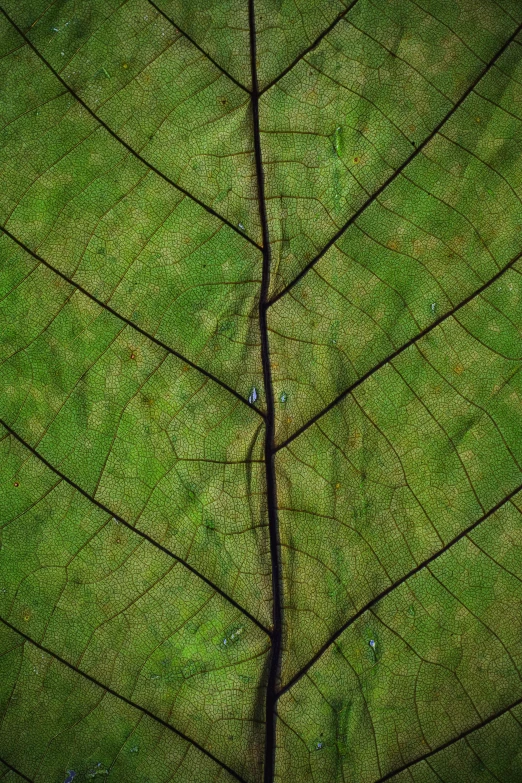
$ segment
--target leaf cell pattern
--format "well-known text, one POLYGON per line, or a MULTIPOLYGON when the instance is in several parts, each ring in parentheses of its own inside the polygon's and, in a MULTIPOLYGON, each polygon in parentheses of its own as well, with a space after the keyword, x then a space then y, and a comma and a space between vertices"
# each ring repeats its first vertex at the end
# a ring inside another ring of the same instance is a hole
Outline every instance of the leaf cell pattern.
POLYGON ((522 781, 522 67, 522 8, 517 0, 192 0, 3 0, 0 16, 0 777, 8 783, 80 783, 97 777, 136 783, 489 783, 522 781))

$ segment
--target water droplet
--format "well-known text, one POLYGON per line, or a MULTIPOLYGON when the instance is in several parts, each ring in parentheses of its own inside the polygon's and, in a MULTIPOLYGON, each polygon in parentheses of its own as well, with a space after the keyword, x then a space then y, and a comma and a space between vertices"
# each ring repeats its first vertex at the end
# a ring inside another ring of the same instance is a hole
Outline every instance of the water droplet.
POLYGON ((223 641, 223 645, 227 645, 227 640, 226 637, 223 641))
POLYGON ((436 307, 436 303, 434 301, 431 305, 431 308, 432 312, 435 312, 436 307))
POLYGON ((250 404, 254 404, 258 398, 258 395, 256 387, 252 387, 252 389, 249 396, 248 401, 250 404))
POLYGON ((286 403, 287 400, 287 396, 286 392, 282 392, 280 396, 280 399, 281 403, 286 403))
POLYGON ((51 29, 55 32, 58 32, 59 30, 59 28, 55 27, 54 27, 51 29))
POLYGON ((241 223, 238 223, 238 227, 243 231, 245 230, 245 226, 241 223))
POLYGON ((371 639, 370 638, 369 644, 372 649, 376 649, 375 648, 376 645, 375 640, 371 639))
POLYGON ((93 778, 99 775, 108 775, 110 771, 102 766, 101 762, 98 762, 95 767, 87 773, 87 778, 93 778))
POLYGON ((138 746, 133 746, 130 750, 131 753, 138 753, 139 749, 138 746))
POLYGON ((66 779, 65 777, 64 783, 72 783, 73 780, 76 776, 76 771, 72 770, 67 770, 66 775, 66 779))
POLYGON ((340 158, 342 155, 343 149, 342 126, 338 126, 334 133, 333 145, 336 153, 340 158))
POLYGON ((316 745, 316 749, 319 750, 323 748, 323 744, 322 742, 318 742, 316 745))
POLYGON ((160 677, 160 675, 156 674, 151 674, 150 677, 151 680, 158 680, 160 677))

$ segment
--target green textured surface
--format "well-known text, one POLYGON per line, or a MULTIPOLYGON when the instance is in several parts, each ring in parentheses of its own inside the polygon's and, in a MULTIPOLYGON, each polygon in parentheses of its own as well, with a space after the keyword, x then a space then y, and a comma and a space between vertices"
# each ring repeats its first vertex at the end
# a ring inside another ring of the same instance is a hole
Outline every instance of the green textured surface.
POLYGON ((83 783, 97 779, 128 783, 515 783, 522 781, 522 5, 516 0, 157 0, 3 0, 0 24, 0 779, 8 783, 83 783))

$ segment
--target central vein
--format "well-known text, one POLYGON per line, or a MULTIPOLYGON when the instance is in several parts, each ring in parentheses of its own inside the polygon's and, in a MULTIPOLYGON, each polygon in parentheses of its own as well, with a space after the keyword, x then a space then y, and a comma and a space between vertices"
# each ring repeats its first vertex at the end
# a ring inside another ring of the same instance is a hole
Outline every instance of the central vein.
POLYGON ((275 437, 275 413, 271 371, 267 320, 270 280, 270 248, 268 223, 266 209, 259 117, 259 100, 260 94, 257 75, 255 15, 254 0, 249 0, 250 49, 251 67, 252 95, 251 101, 256 172, 260 221, 262 230, 263 259, 261 288, 259 302, 259 321, 261 348, 261 354, 266 402, 264 457, 266 477, 266 491, 272 578, 273 627, 271 655, 268 676, 266 696, 266 727, 264 773, 264 783, 273 783, 275 767, 275 747, 277 690, 281 660, 282 636, 282 606, 276 483, 274 445, 275 437))

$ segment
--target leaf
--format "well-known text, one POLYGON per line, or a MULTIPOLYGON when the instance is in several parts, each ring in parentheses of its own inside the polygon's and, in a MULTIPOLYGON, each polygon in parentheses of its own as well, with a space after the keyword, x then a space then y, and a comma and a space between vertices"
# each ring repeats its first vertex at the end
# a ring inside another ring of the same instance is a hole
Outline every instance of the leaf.
POLYGON ((488 783, 522 778, 522 181, 522 8, 516 0, 256 0, 103 0, 3 0, 0 30, 0 779, 17 783, 69 783, 104 779, 137 783, 333 783, 488 783))

